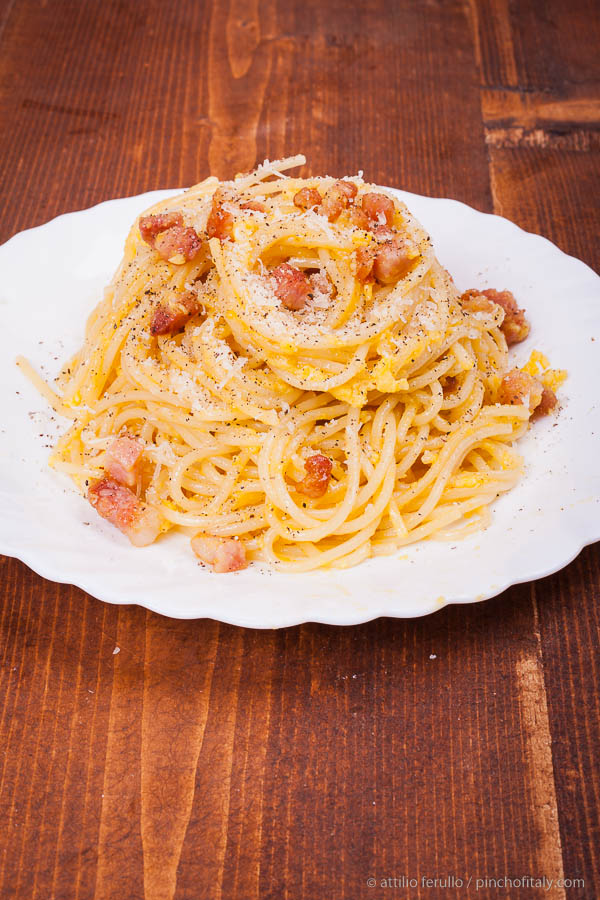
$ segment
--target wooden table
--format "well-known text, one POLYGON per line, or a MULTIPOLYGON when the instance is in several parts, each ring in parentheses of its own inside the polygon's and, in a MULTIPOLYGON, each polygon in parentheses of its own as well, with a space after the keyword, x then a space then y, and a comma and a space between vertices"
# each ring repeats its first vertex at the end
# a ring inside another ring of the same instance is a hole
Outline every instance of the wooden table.
MULTIPOLYGON (((277 900, 389 898, 600 897, 598 617, 600 553, 587 549, 565 570, 541 581, 512 588, 494 600, 412 621, 381 620, 348 629, 310 625, 273 632, 249 631, 208 621, 172 621, 138 608, 107 606, 72 587, 48 583, 12 559, 2 559, 2 660, 0 897, 21 900, 67 898, 277 900), (585 880, 573 888, 496 888, 476 881, 504 877, 585 880)), ((264 159, 304 150, 311 171, 341 174, 363 168, 368 179, 432 195, 454 197, 483 210, 501 213, 596 267, 600 264, 597 211, 600 104, 600 21, 594 0, 450 0, 342 2, 338 0, 230 0, 226 2, 15 0, 0 6, 0 109, 3 125, 1 237, 103 200, 243 170, 264 159)))

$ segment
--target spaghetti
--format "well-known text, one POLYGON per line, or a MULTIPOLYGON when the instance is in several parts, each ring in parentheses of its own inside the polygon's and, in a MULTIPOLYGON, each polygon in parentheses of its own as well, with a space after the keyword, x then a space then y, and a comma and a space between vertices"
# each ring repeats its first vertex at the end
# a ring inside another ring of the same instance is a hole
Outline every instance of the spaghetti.
POLYGON ((255 172, 221 184, 213 177, 149 209, 131 228, 120 267, 89 319, 83 347, 63 369, 55 392, 30 373, 53 407, 74 421, 53 452, 51 465, 70 476, 98 511, 140 545, 175 527, 189 534, 196 554, 218 572, 240 569, 250 560, 263 560, 290 572, 350 565, 425 538, 462 536, 488 523, 490 502, 517 483, 523 464, 513 444, 527 430, 532 412, 552 408, 558 373, 510 370, 507 344, 527 335, 527 321, 508 292, 460 292, 435 257, 430 238, 404 205, 390 192, 365 184, 362 178, 290 178, 283 173, 305 161, 301 156, 260 166, 255 172))

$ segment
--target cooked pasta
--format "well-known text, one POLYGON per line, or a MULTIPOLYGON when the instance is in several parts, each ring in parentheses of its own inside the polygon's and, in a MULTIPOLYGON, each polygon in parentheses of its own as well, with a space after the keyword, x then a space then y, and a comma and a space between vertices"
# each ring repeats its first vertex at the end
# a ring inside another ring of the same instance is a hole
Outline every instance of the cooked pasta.
POLYGON ((187 533, 198 556, 219 572, 243 568, 248 561, 265 561, 289 572, 348 566, 426 538, 456 538, 488 523, 490 503, 517 483, 523 463, 513 444, 528 429, 531 413, 552 409, 558 373, 510 370, 507 343, 525 338, 529 325, 509 292, 470 291, 460 296, 449 273, 438 262, 429 236, 393 192, 366 184, 360 176, 342 179, 289 177, 283 173, 305 161, 301 156, 262 166, 223 184, 213 177, 149 209, 131 228, 120 266, 88 322, 83 346, 59 376, 56 392, 37 382, 54 408, 74 421, 53 452, 51 465, 70 476, 98 511, 138 544, 147 544, 174 527, 187 533))

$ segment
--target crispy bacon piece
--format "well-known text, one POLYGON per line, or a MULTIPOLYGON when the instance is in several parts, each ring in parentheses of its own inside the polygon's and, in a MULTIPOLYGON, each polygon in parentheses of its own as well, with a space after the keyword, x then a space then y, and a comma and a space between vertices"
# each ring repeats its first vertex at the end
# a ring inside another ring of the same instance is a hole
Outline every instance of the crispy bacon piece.
POLYGON ((206 229, 209 238, 217 238, 222 242, 233 237, 234 216, 229 212, 223 209, 224 198, 218 189, 213 197, 211 210, 208 217, 206 229))
POLYGON ((179 331, 192 316, 199 312, 201 306, 196 295, 189 291, 185 291, 174 298, 160 303, 154 311, 150 326, 150 331, 153 336, 173 333, 179 331))
POLYGON ((405 241, 400 235, 396 235, 381 246, 376 255, 373 266, 373 273, 378 282, 385 284, 393 284, 406 275, 415 262, 415 258, 410 255, 405 241))
POLYGON ((310 283, 305 273, 287 263, 283 263, 271 272, 271 278, 274 284, 275 293, 285 307, 291 310, 299 310, 304 308, 311 292, 310 283))
POLYGON ((158 234, 176 226, 183 226, 183 215, 179 212, 168 212, 170 213, 153 214, 141 217, 139 223, 139 227, 142 238, 148 244, 153 247, 155 239, 158 234))
POLYGON ((300 209, 307 210, 311 208, 320 206, 322 201, 322 197, 318 189, 305 187, 301 189, 294 195, 293 200, 294 205, 300 209))
POLYGON ((370 192, 363 195, 361 199, 362 208, 370 220, 378 224, 390 226, 393 224, 394 214, 394 204, 392 200, 384 194, 376 192, 370 192))
POLYGON ((307 458, 303 464, 307 474, 301 482, 296 482, 295 486, 298 491, 309 498, 316 499, 321 497, 326 493, 328 486, 332 470, 332 463, 329 458, 319 453, 317 453, 307 458))
POLYGON ((525 316, 525 310, 518 307, 517 303, 512 292, 506 290, 502 291, 498 291, 491 289, 481 292, 491 301, 502 307, 505 313, 505 317, 501 327, 508 345, 511 345, 523 341, 528 335, 530 331, 530 325, 525 316))
POLYGON ((537 418, 548 414, 556 408, 558 401, 554 392, 551 388, 544 387, 542 391, 542 396, 539 404, 534 411, 533 418, 537 418))
POLYGON ((346 209, 357 194, 357 187, 352 182, 337 180, 325 193, 321 206, 321 212, 332 222, 336 220, 344 209, 346 209))
POLYGON ((375 227, 372 222, 370 224, 373 235, 378 243, 386 243, 398 235, 392 228, 386 225, 375 225, 375 227))
POLYGON ((378 247, 371 245, 364 247, 360 247, 356 252, 356 276, 359 281, 366 282, 371 276, 378 247))
POLYGON ((145 446, 144 441, 139 438, 125 435, 115 439, 106 451, 104 459, 104 468, 109 476, 122 484, 132 488, 136 486, 139 470, 139 465, 145 446))
POLYGON ((362 208, 358 205, 354 204, 347 209, 346 215, 350 224, 355 227, 365 230, 369 230, 372 224, 372 222, 362 208))
POLYGON ((265 212, 266 208, 264 204, 257 200, 249 200, 239 204, 241 209, 261 212, 265 212))
POLYGON ((158 512, 143 502, 127 487, 110 477, 105 477, 90 485, 87 496, 89 501, 99 514, 124 533, 135 546, 145 546, 153 542, 158 536, 161 530, 162 521, 158 512))
POLYGON ((192 550, 201 561, 211 566, 215 573, 225 573, 237 571, 244 569, 248 566, 244 545, 241 541, 235 539, 219 537, 201 533, 191 539, 192 550))
POLYGON ((540 381, 515 367, 504 376, 499 387, 498 398, 499 402, 505 404, 527 404, 530 414, 541 404, 544 388, 540 381))
POLYGON ((144 241, 154 248, 162 258, 176 264, 182 264, 194 258, 201 248, 202 242, 199 236, 193 228, 184 226, 182 214, 177 212, 143 216, 139 223, 140 233, 144 241))
POLYGON ((181 265, 193 259, 201 249, 202 243, 200 237, 192 227, 175 226, 158 234, 153 245, 162 258, 174 264, 181 265))
POLYGON ((356 276, 359 281, 365 282, 373 276, 380 284, 393 284, 406 275, 415 263, 415 257, 410 254, 408 246, 404 238, 385 226, 378 227, 379 233, 376 237, 382 241, 358 249, 356 253, 356 276))
POLYGON ((336 189, 346 196, 349 202, 353 201, 356 196, 357 196, 358 190, 357 186, 353 182, 345 180, 339 180, 335 182, 336 189))

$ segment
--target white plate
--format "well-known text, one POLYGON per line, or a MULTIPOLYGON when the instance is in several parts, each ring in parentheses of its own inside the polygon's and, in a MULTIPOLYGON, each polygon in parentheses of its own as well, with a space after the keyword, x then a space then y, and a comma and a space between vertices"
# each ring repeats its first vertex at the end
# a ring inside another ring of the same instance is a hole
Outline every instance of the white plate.
POLYGON ((16 236, 0 248, 0 375, 4 392, 0 470, 0 552, 17 557, 47 579, 77 585, 103 601, 137 604, 176 618, 208 617, 250 627, 279 627, 309 621, 351 625, 379 616, 412 617, 430 613, 451 602, 467 603, 491 597, 511 585, 548 575, 570 562, 585 545, 600 538, 599 408, 600 278, 582 262, 568 256, 544 238, 525 232, 503 218, 480 213, 459 202, 397 192, 430 232, 439 259, 452 273, 459 289, 488 286, 511 289, 526 308, 532 323, 532 337, 514 353, 518 363, 524 362, 532 348, 542 349, 555 367, 567 368, 570 376, 561 391, 562 411, 535 424, 520 445, 528 469, 519 486, 495 503, 489 530, 456 543, 429 541, 403 550, 394 556, 369 560, 348 571, 290 575, 252 567, 236 575, 215 575, 198 566, 183 535, 171 534, 149 548, 136 549, 115 529, 97 516, 68 480, 47 468, 48 449, 66 423, 54 421, 44 402, 13 364, 17 353, 25 354, 46 376, 55 376, 63 360, 81 345, 85 320, 120 260, 124 238, 136 214, 173 191, 162 191, 107 202, 81 212, 65 215, 16 236))

